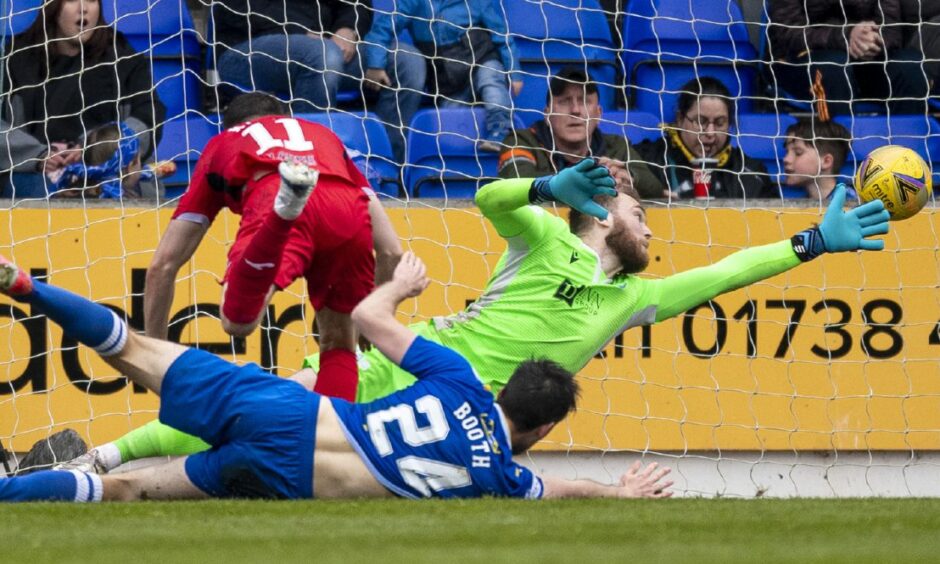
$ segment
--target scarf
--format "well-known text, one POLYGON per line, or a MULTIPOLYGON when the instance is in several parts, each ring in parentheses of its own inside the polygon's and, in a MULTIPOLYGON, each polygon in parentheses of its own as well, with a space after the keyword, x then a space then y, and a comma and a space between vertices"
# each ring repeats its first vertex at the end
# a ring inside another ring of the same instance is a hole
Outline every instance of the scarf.
MULTIPOLYGON (((679 129, 675 126, 666 124, 661 124, 662 128, 666 133, 672 146, 678 148, 690 163, 694 161, 697 157, 690 151, 681 138, 679 129)), ((717 168, 724 168, 730 159, 732 154, 732 147, 730 141, 713 157, 717 159, 717 168)))
MULTIPOLYGON (((122 137, 118 141, 118 148, 110 158, 102 164, 92 165, 81 162, 71 164, 64 168, 62 173, 50 186, 50 193, 76 186, 101 185, 101 191, 100 198, 122 198, 122 184, 121 173, 123 168, 131 163, 139 152, 139 142, 134 131, 123 122, 118 122, 122 137)), ((150 178, 154 175, 149 169, 143 169, 141 173, 141 179, 150 178)))

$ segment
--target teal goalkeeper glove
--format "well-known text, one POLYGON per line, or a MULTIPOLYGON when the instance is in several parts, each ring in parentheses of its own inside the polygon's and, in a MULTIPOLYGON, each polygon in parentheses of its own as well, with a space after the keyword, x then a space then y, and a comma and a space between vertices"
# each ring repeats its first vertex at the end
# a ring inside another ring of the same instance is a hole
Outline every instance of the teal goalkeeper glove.
POLYGON ((598 165, 594 159, 588 158, 554 175, 540 177, 534 180, 529 195, 530 203, 541 203, 551 201, 559 201, 583 213, 602 219, 607 219, 608 211, 592 199, 599 195, 616 196, 615 182, 606 168, 598 165))
POLYGON ((874 235, 887 234, 889 230, 889 214, 880 200, 874 200, 847 211, 843 210, 846 188, 841 182, 836 187, 824 217, 820 225, 800 232, 791 239, 795 253, 804 262, 815 258, 824 252, 837 252, 861 250, 880 250, 884 248, 884 240, 868 238, 874 235))

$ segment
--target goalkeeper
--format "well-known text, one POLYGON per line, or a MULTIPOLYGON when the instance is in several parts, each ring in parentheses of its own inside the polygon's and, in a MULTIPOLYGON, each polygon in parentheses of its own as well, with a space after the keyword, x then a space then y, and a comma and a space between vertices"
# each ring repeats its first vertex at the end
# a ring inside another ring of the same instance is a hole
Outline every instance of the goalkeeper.
MULTIPOLYGON (((536 179, 505 179, 488 184, 477 193, 476 203, 508 245, 481 297, 457 315, 433 319, 410 326, 420 336, 453 349, 467 358, 493 394, 499 393, 518 363, 532 357, 551 359, 573 373, 584 367, 609 341, 627 329, 668 319, 719 295, 781 273, 827 252, 883 249, 884 242, 870 237, 888 232, 888 214, 878 200, 844 212, 845 186, 837 186, 822 222, 784 241, 742 250, 714 264, 656 280, 635 276, 648 266, 650 233, 644 210, 632 188, 617 191, 607 170, 588 159, 553 176, 536 179), (538 206, 549 201, 571 206, 569 224, 538 206)), ((155 421, 76 460, 82 469, 96 466, 101 470, 144 456, 187 454, 194 444, 183 435, 155 421)), ((373 348, 360 357, 357 401, 364 403, 412 385, 415 379, 373 348)), ((305 366, 316 369, 317 355, 305 359, 305 366)), ((302 371, 313 381, 314 370, 302 371)))

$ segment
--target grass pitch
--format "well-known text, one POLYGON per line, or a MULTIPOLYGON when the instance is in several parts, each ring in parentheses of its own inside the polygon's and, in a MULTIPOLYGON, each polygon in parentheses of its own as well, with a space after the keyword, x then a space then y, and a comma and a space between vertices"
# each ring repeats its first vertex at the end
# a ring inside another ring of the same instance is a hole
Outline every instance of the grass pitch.
POLYGON ((579 500, 540 502, 489 500, 407 502, 402 500, 279 502, 224 501, 98 505, 41 504, 3 506, 0 529, 8 560, 33 564, 46 561, 136 564, 147 562, 365 562, 369 563, 532 562, 632 562, 645 564, 653 562, 936 562, 940 556, 940 500, 911 499, 821 500, 717 500, 692 499, 656 501, 579 500))

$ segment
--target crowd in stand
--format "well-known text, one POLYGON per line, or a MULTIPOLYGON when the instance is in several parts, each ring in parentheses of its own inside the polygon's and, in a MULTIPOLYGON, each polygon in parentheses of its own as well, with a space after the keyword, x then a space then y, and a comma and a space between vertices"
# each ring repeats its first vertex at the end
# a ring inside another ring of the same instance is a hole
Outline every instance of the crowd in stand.
MULTIPOLYGON (((545 102, 545 118, 524 129, 514 125, 511 110, 523 87, 516 44, 497 0, 397 0, 394 13, 372 6, 372 0, 301 2, 278 0, 223 0, 212 3, 216 68, 223 93, 237 88, 265 90, 290 101, 293 113, 316 112, 339 107, 366 107, 385 123, 395 161, 405 163, 408 124, 422 105, 441 108, 483 105, 486 121, 475 144, 481 155, 498 154, 498 176, 536 176, 554 173, 588 156, 600 157, 619 181, 632 183, 644 198, 777 198, 783 185, 804 188, 806 197, 825 199, 833 189, 849 152, 850 132, 811 110, 782 136, 781 178, 770 175, 761 161, 748 156, 746 145, 733 143, 737 102, 726 83, 707 75, 707 66, 680 88, 675 109, 665 110, 661 136, 633 145, 621 135, 604 133, 597 127, 603 112, 598 89, 585 64, 555 70, 545 102)), ((21 198, 84 196, 121 197, 152 196, 160 192, 152 174, 139 174, 140 162, 149 160, 168 115, 155 89, 148 53, 136 52, 105 18, 96 0, 49 0, 27 31, 6 39, 0 131, 0 170, 3 196, 21 198), (127 178, 114 189, 100 189, 108 174, 127 178), (82 190, 94 182, 97 191, 82 190), (136 143, 119 143, 128 136, 136 143)), ((797 102, 824 99, 832 116, 870 112, 928 115, 930 92, 940 73, 940 9, 922 0, 767 0, 767 85, 797 102)))

